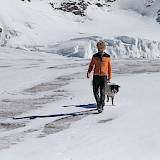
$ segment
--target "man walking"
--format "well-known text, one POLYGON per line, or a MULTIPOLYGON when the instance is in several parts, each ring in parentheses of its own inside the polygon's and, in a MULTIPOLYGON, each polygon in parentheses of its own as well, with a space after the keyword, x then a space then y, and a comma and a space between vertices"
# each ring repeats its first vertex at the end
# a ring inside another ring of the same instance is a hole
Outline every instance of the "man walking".
POLYGON ((94 69, 93 78, 93 91, 95 99, 96 99, 98 112, 101 113, 105 104, 105 84, 111 80, 112 73, 111 62, 110 55, 104 52, 106 48, 106 44, 105 41, 100 40, 97 44, 98 53, 94 54, 90 63, 89 68, 87 74, 87 78, 90 78, 90 74, 94 69))

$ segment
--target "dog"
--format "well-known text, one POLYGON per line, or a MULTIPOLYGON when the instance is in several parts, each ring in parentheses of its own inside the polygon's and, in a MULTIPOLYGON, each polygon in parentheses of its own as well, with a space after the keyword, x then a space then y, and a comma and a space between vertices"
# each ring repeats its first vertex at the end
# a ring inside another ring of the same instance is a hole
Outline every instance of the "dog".
POLYGON ((114 98, 115 94, 119 92, 119 90, 120 86, 114 83, 106 83, 105 89, 105 93, 107 97, 107 102, 109 102, 109 98, 113 99, 112 100, 112 104, 114 107, 114 98))

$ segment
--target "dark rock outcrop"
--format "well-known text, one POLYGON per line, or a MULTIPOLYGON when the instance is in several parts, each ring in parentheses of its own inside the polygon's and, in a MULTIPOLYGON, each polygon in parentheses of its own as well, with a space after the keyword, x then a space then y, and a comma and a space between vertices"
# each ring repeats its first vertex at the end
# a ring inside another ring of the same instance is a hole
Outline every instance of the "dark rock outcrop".
POLYGON ((54 7, 54 4, 52 3, 50 3, 53 8, 57 10, 61 10, 66 12, 70 12, 76 15, 85 16, 85 11, 90 3, 88 2, 86 2, 83 0, 82 1, 76 2, 73 1, 73 2, 70 1, 61 3, 61 6, 59 7, 54 7))
POLYGON ((60 4, 61 5, 57 7, 54 2, 55 1, 51 2, 50 3, 50 4, 54 9, 59 10, 66 12, 70 12, 76 15, 85 16, 86 14, 87 7, 90 5, 94 5, 98 7, 108 7, 112 6, 109 4, 116 1, 117 0, 108 0, 104 1, 98 0, 97 2, 93 2, 88 0, 81 0, 77 1, 71 0, 67 0, 63 2, 60 4))
POLYGON ((160 10, 158 10, 157 15, 156 21, 159 23, 160 23, 160 10))

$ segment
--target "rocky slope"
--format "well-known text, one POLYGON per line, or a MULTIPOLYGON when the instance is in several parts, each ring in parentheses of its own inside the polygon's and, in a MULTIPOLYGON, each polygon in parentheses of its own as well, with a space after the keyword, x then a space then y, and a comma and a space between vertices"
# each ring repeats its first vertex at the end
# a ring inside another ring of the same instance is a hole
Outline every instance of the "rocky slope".
MULTIPOLYGON (((61 10, 61 11, 73 13, 75 15, 86 16, 87 8, 91 6, 93 6, 105 9, 112 8, 113 6, 117 6, 118 8, 125 9, 130 9, 137 12, 142 15, 145 16, 150 16, 154 18, 158 22, 160 22, 160 0, 43 0, 53 7, 53 9, 57 10, 61 10)), ((33 0, 20 0, 26 3, 27 2, 33 2, 33 0)))
POLYGON ((107 7, 111 7, 112 3, 116 1, 117 0, 72 0, 58 1, 54 0, 50 2, 51 6, 55 9, 57 10, 61 10, 66 12, 70 12, 76 15, 84 16, 86 15, 86 11, 89 6, 93 6, 107 9, 107 7))

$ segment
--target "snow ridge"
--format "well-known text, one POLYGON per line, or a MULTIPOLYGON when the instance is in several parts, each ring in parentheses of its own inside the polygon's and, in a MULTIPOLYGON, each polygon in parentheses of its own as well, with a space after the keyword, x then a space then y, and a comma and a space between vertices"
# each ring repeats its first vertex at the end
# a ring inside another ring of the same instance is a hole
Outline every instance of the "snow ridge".
POLYGON ((97 41, 101 39, 105 40, 108 46, 106 52, 112 56, 112 58, 145 58, 149 59, 160 58, 160 42, 158 41, 153 41, 145 39, 129 37, 130 36, 119 36, 112 38, 106 38, 95 36, 91 36, 93 37, 89 37, 77 38, 54 45, 46 46, 44 47, 34 46, 34 48, 30 47, 32 50, 45 51, 45 52, 58 54, 69 57, 70 57, 91 58, 93 54, 97 52, 96 45, 97 41))

